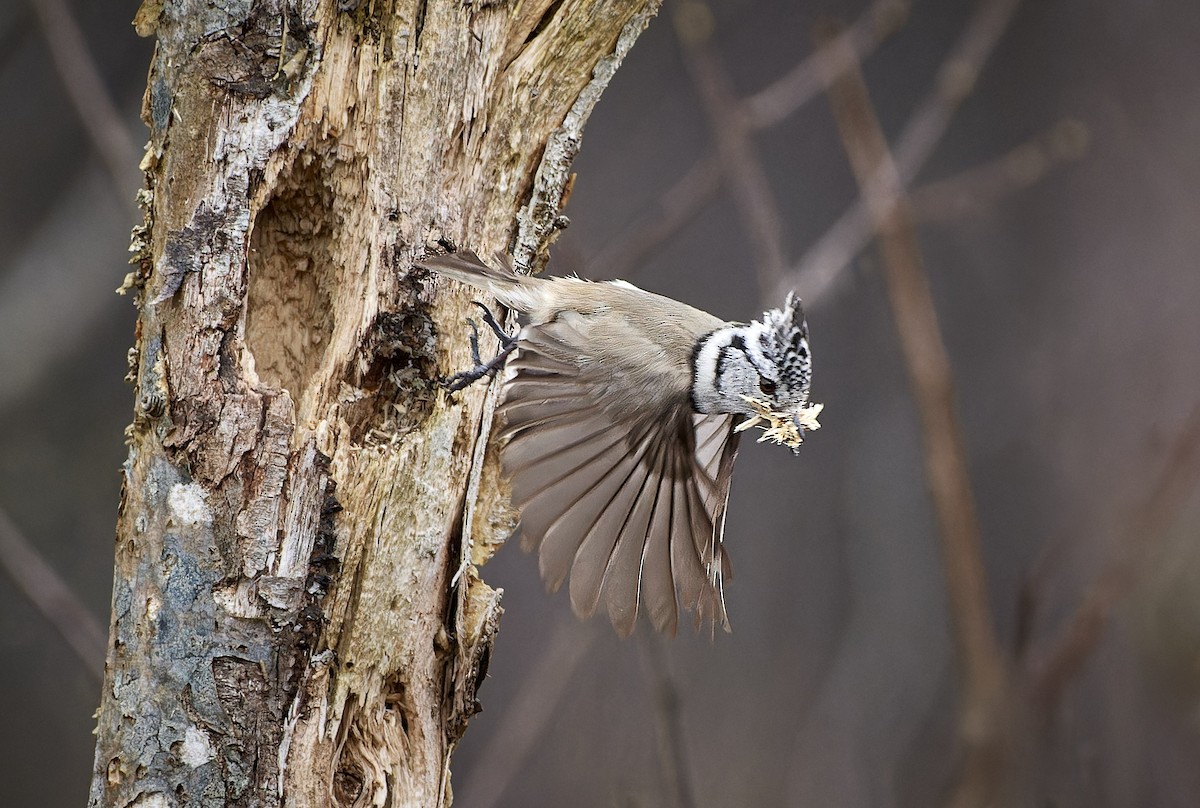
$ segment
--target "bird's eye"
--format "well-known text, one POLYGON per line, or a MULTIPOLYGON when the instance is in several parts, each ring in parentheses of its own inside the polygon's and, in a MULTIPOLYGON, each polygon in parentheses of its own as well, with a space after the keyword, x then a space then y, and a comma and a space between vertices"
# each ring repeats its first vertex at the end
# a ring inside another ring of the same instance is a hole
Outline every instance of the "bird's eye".
POLYGON ((760 377, 760 381, 759 386, 762 393, 766 395, 772 395, 776 392, 777 386, 775 382, 760 377))

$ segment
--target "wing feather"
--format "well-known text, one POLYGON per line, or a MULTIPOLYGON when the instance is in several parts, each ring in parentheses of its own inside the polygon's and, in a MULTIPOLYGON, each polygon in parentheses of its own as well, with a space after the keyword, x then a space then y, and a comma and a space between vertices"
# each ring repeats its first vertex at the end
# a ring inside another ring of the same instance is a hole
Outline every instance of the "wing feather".
POLYGON ((513 484, 513 497, 520 508, 524 547, 538 549, 541 575, 551 591, 560 587, 569 574, 572 606, 582 617, 592 615, 603 597, 611 621, 621 635, 631 634, 642 606, 657 630, 675 633, 680 604, 696 613, 697 620, 727 623, 721 590, 726 565, 721 536, 737 439, 733 416, 696 416, 682 400, 676 410, 641 419, 613 408, 601 393, 613 383, 606 369, 586 361, 572 345, 582 338, 570 323, 556 321, 522 329, 517 355, 510 361, 500 413, 503 465, 513 484))
POLYGON ((670 498, 673 485, 666 466, 670 459, 670 453, 662 452, 659 458, 657 481, 652 508, 653 512, 646 536, 644 555, 640 584, 640 593, 652 622, 656 629, 673 635, 677 631, 678 617, 678 605, 675 582, 671 566, 670 498))
POLYGON ((514 373, 524 371, 526 378, 540 376, 551 375, 557 372, 570 374, 574 372, 575 366, 567 360, 562 358, 556 358, 554 354, 546 353, 537 354, 531 358, 518 349, 508 362, 507 367, 514 373))
POLYGON ((568 571, 572 569, 579 548, 591 529, 604 514, 617 497, 618 493, 638 465, 638 461, 627 452, 621 452, 604 458, 608 463, 602 464, 599 457, 593 468, 586 469, 575 476, 588 485, 587 490, 566 508, 546 529, 540 548, 539 562, 544 579, 554 588, 560 586, 568 571), (593 476, 597 469, 603 469, 599 476, 593 476))
MULTIPOLYGON (((573 443, 565 445, 549 444, 550 451, 507 469, 512 481, 514 498, 522 508, 523 546, 527 549, 538 547, 554 521, 581 498, 607 473, 607 469, 625 454, 625 448, 618 435, 615 440, 611 429, 604 428, 573 443)), ((547 581, 554 589, 561 584, 561 577, 554 583, 547 581)), ((544 448, 535 442, 532 449, 544 448)))
POLYGON ((678 467, 678 458, 674 458, 675 462, 670 500, 670 536, 671 568, 682 606, 689 611, 698 612, 702 604, 705 592, 710 586, 704 564, 697 551, 692 522, 692 510, 688 501, 689 481, 681 477, 683 470, 678 467))
POLYGON ((665 622, 663 597, 669 598, 669 614, 675 613, 675 593, 668 567, 666 579, 649 580, 646 575, 645 559, 654 550, 653 541, 661 538, 664 551, 669 546, 669 534, 654 531, 652 524, 665 475, 664 461, 668 454, 664 440, 659 438, 648 452, 642 463, 646 473, 637 492, 631 511, 621 529, 603 572, 607 609, 611 622, 622 637, 633 632, 641 601, 646 600, 647 608, 656 627, 665 622))
POLYGON ((574 446, 566 447, 512 472, 516 478, 513 482, 514 495, 523 503, 536 501, 541 498, 562 503, 563 509, 572 503, 572 499, 562 499, 564 490, 561 486, 571 478, 598 479, 599 475, 594 469, 589 471, 588 467, 602 460, 608 455, 617 456, 625 450, 618 442, 606 442, 607 435, 601 435, 592 440, 586 441, 574 446))
POLYGON ((544 418, 532 423, 510 438, 505 450, 506 468, 515 473, 571 452, 582 453, 586 457, 588 453, 597 454, 611 445, 622 442, 622 436, 613 434, 609 424, 593 416, 576 413, 569 413, 556 418, 544 418))
POLYGON ((708 470, 713 462, 723 449, 729 433, 731 416, 710 416, 697 414, 692 417, 695 433, 696 450, 695 455, 697 464, 703 469, 708 470))
POLYGON ((706 585, 700 591, 700 596, 695 608, 697 628, 707 622, 714 626, 719 623, 728 630, 728 621, 723 598, 723 570, 720 559, 723 548, 720 543, 721 539, 711 513, 702 506, 698 489, 691 487, 686 492, 687 500, 686 505, 692 530, 692 538, 696 545, 696 553, 705 573, 706 585))
MULTIPOLYGON (((598 603, 602 586, 608 581, 606 573, 618 553, 636 553, 635 560, 640 557, 646 534, 646 525, 642 523, 639 536, 635 526, 629 541, 621 542, 626 530, 635 518, 635 509, 649 481, 652 469, 647 457, 647 449, 657 443, 654 436, 648 436, 633 453, 635 465, 610 504, 588 529, 575 556, 571 572, 570 591, 573 606, 578 613, 586 617, 593 614, 598 603)), ((631 628, 637 612, 637 585, 639 565, 635 563, 632 570, 633 588, 632 608, 628 620, 631 628)), ((611 608, 613 591, 610 586, 608 600, 611 608)))

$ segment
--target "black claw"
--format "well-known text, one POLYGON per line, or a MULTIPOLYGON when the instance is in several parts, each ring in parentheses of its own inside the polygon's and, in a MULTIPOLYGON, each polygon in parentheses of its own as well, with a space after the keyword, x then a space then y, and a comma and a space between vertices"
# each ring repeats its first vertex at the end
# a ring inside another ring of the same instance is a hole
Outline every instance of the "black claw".
POLYGON ((479 342, 479 330, 476 322, 472 319, 468 319, 467 322, 472 332, 469 341, 472 359, 476 366, 483 365, 480 353, 479 342))
POLYGON ((500 326, 490 309, 481 303, 473 301, 483 311, 482 318, 501 343, 501 349, 496 356, 484 363, 481 358, 479 344, 479 329, 477 323, 471 318, 467 322, 471 330, 469 340, 474 367, 440 379, 440 383, 451 393, 462 390, 485 376, 493 376, 504 364, 508 356, 517 346, 517 337, 509 334, 500 326))
POLYGON ((516 343, 516 337, 511 335, 500 326, 491 310, 485 305, 477 301, 472 301, 474 305, 480 308, 483 312, 482 317, 484 321, 489 327, 500 341, 505 348, 516 343))

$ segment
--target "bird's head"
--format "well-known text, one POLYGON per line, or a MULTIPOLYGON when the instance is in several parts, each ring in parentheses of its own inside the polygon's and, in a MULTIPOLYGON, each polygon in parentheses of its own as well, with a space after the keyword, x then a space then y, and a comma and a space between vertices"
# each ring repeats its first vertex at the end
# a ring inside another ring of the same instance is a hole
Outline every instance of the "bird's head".
POLYGON ((726 326, 707 335, 698 342, 693 357, 693 404, 701 414, 725 413, 747 415, 743 429, 765 420, 769 425, 765 436, 796 448, 806 429, 816 429, 819 406, 808 405, 811 376, 811 357, 807 327, 800 300, 790 293, 783 307, 765 312, 761 321, 726 326))

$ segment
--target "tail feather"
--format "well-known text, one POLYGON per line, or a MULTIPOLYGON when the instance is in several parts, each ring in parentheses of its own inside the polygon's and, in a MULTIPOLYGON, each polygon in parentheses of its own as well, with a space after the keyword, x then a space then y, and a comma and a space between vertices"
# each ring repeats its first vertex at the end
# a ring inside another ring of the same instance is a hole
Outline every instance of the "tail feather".
POLYGON ((476 286, 485 280, 503 283, 516 281, 516 276, 507 257, 503 256, 503 269, 496 269, 483 262, 478 255, 469 250, 462 250, 458 252, 432 256, 424 259, 416 265, 476 286))
POLYGON ((529 288, 540 281, 514 272, 509 257, 500 252, 496 256, 504 268, 499 269, 484 263, 475 253, 468 250, 461 250, 455 253, 433 256, 418 262, 416 266, 445 276, 487 292, 507 306, 521 310, 529 310, 529 288))

